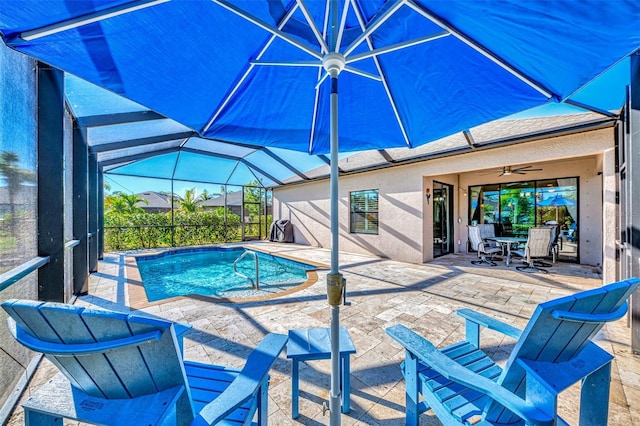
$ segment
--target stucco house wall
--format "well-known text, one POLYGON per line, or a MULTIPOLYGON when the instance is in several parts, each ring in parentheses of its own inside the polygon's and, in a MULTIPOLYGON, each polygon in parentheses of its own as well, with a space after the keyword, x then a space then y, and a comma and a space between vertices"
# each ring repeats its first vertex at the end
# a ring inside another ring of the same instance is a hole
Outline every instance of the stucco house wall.
MULTIPOLYGON (((615 227, 604 225, 613 219, 603 220, 603 208, 611 203, 611 193, 615 193, 614 158, 610 153, 614 145, 614 129, 603 129, 485 150, 473 150, 467 153, 340 177, 339 194, 340 250, 377 255, 407 262, 419 263, 433 259, 432 207, 426 202, 425 189, 432 188, 435 181, 453 185, 454 208, 453 212, 455 252, 466 252, 468 212, 468 187, 472 185, 565 177, 579 177, 580 263, 603 266, 612 274, 612 263, 603 259, 604 241, 615 240, 615 227), (349 234, 349 192, 367 189, 379 189, 379 235, 349 234), (496 168, 530 164, 544 170, 523 175, 501 176, 487 173, 496 168)), ((288 219, 294 224, 295 242, 320 247, 330 247, 329 194, 329 179, 303 184, 274 188, 274 218, 288 219)))
MULTIPOLYGON (((339 198, 340 250, 357 253, 370 253, 378 256, 405 260, 416 263, 422 262, 422 237, 423 211, 422 200, 418 195, 422 189, 422 180, 414 174, 413 168, 399 167, 386 170, 385 173, 369 173, 350 176, 340 179, 339 198), (359 234, 351 234, 349 228, 349 192, 370 189, 379 189, 379 235, 359 234)), ((294 226, 294 234, 295 242, 320 247, 330 247, 331 241, 329 210, 330 212, 329 185, 328 180, 276 189, 273 194, 274 218, 290 220, 294 226)))

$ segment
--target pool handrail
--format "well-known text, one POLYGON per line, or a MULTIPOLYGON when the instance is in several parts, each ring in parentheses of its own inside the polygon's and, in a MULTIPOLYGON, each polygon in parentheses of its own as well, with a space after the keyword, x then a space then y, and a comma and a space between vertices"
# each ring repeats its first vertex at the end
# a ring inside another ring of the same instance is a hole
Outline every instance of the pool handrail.
POLYGON ((249 250, 245 250, 233 263, 233 269, 236 274, 252 282, 252 286, 255 290, 259 290, 259 263, 257 254, 253 251, 249 250), (255 282, 247 276, 237 271, 237 263, 243 259, 248 253, 254 256, 255 263, 255 267, 256 275, 255 282))

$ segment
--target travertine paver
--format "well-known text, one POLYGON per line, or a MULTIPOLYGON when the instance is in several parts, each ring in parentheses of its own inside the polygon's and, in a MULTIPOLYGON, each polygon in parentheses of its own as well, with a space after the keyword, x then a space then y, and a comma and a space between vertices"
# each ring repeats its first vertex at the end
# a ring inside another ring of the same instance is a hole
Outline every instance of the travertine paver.
MULTIPOLYGON (((603 285, 597 269, 589 266, 558 263, 551 268, 548 275, 521 273, 501 262, 497 267, 473 267, 468 255, 447 255, 425 265, 408 264, 361 255, 341 253, 340 260, 347 283, 349 306, 341 307, 341 325, 348 328, 358 351, 352 358, 352 382, 351 413, 341 415, 343 425, 400 425, 404 423, 404 384, 398 367, 405 354, 400 346, 385 335, 385 328, 398 323, 405 324, 440 346, 463 338, 464 322, 455 313, 456 309, 464 307, 476 309, 519 327, 524 326, 538 303, 577 291, 603 285)), ((270 300, 224 303, 204 298, 186 298, 147 306, 142 310, 148 314, 194 325, 185 342, 185 358, 239 367, 251 349, 269 332, 286 333, 288 329, 329 326, 330 314, 325 295, 327 269, 318 272, 318 282, 297 292, 270 300)), ((270 402, 269 418, 272 425, 329 425, 329 417, 323 413, 322 407, 329 397, 330 361, 311 361, 301 365, 300 419, 290 419, 291 366, 283 353, 273 368, 269 394, 270 402)), ((632 354, 629 346, 630 334, 624 319, 606 327, 598 337, 598 343, 616 355, 612 373, 611 401, 609 421, 611 425, 640 425, 640 357, 632 354)), ((129 304, 124 255, 108 254, 99 266, 99 272, 90 277, 90 295, 82 297, 75 303, 128 311, 129 304)), ((331 260, 329 250, 292 244, 254 243, 253 247, 326 264, 331 260)), ((514 340, 489 332, 483 335, 483 343, 494 351, 496 358, 504 362, 513 347, 514 340)), ((571 424, 577 424, 578 390, 576 386, 561 396, 561 412, 571 424)), ((45 361, 38 370, 28 393, 53 374, 56 369, 45 361)), ((432 412, 421 416, 421 425, 439 425, 432 412)), ((22 424, 22 414, 18 407, 8 425, 22 424)))

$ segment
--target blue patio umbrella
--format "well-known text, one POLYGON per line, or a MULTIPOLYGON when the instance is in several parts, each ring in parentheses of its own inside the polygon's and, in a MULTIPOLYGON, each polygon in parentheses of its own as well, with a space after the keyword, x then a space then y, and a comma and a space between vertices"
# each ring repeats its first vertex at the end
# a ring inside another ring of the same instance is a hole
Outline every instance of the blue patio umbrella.
POLYGON ((576 204, 575 200, 569 199, 559 194, 545 199, 537 203, 537 206, 548 207, 555 207, 556 218, 556 222, 558 222, 558 208, 564 206, 575 206, 576 204))
POLYGON ((552 197, 547 198, 537 203, 538 206, 554 207, 569 206, 574 206, 576 201, 566 198, 559 194, 552 197))
MULTIPOLYGON (((273 146, 315 153, 331 153, 331 202, 332 255, 329 279, 332 330, 337 337, 342 279, 338 269, 337 152, 344 151, 416 146, 534 106, 563 101, 609 115, 608 109, 621 107, 621 98, 612 106, 599 98, 583 99, 577 91, 640 47, 640 3, 636 1, 597 2, 549 1, 331 0, 205 0, 195 1, 138 0, 134 1, 4 0, 0 9, 0 33, 8 46, 140 103, 197 131, 202 137, 263 146, 273 146)), ((332 340, 331 424, 339 424, 339 374, 338 341, 332 340)))

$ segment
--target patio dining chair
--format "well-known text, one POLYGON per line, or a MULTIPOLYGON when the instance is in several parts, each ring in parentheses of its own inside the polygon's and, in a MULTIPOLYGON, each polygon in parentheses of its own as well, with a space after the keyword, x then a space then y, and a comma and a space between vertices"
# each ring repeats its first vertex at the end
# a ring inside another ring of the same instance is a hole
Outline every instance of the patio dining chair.
POLYGON ((537 259, 544 258, 550 255, 552 240, 552 228, 548 227, 536 227, 534 228, 529 228, 527 241, 523 247, 512 251, 512 255, 520 256, 526 264, 526 266, 519 266, 515 268, 518 270, 524 272, 532 273, 537 272, 548 273, 548 270, 540 267, 535 263, 537 259))
POLYGON ((484 224, 479 224, 477 225, 480 230, 480 234, 483 241, 488 241, 488 239, 493 238, 496 236, 495 228, 495 224, 486 223, 482 223, 484 224))
POLYGON ((479 226, 468 226, 468 232, 471 249, 477 252, 479 260, 470 262, 475 265, 483 265, 496 266, 496 264, 493 260, 495 255, 502 252, 501 248, 497 246, 491 246, 489 242, 484 241, 481 237, 481 232, 479 226))
MULTIPOLYGON (((556 223, 547 223, 541 227, 546 227, 552 229, 551 235, 551 239, 550 250, 549 254, 552 258, 552 263, 556 263, 559 253, 560 231, 560 226, 556 223)), ((537 266, 541 266, 548 267, 553 265, 543 262, 536 262, 537 266)))
POLYGON ((627 298, 640 286, 640 279, 634 278, 539 304, 524 330, 468 309, 461 309, 456 313, 466 319, 466 339, 441 349, 403 325, 396 325, 386 329, 387 334, 402 345, 407 353, 401 369, 405 379, 406 418, 405 424, 411 426, 418 425, 420 413, 432 409, 443 425, 569 425, 558 413, 558 395, 580 381, 579 425, 607 425, 612 356, 592 341, 605 323, 622 318, 627 312, 627 298), (500 366, 480 347, 480 332, 486 328, 517 340, 504 368, 500 366))
POLYGON ((268 413, 268 372, 287 342, 287 336, 279 334, 268 334, 249 355, 242 370, 182 360, 182 340, 176 324, 150 317, 62 304, 20 300, 9 300, 1 304, 7 313, 10 332, 17 341, 35 351, 43 353, 61 372, 43 385, 23 403, 25 425, 60 425, 65 418, 96 424, 129 425, 205 425, 215 424, 238 425, 251 424, 256 414, 258 425, 267 425, 268 413))

